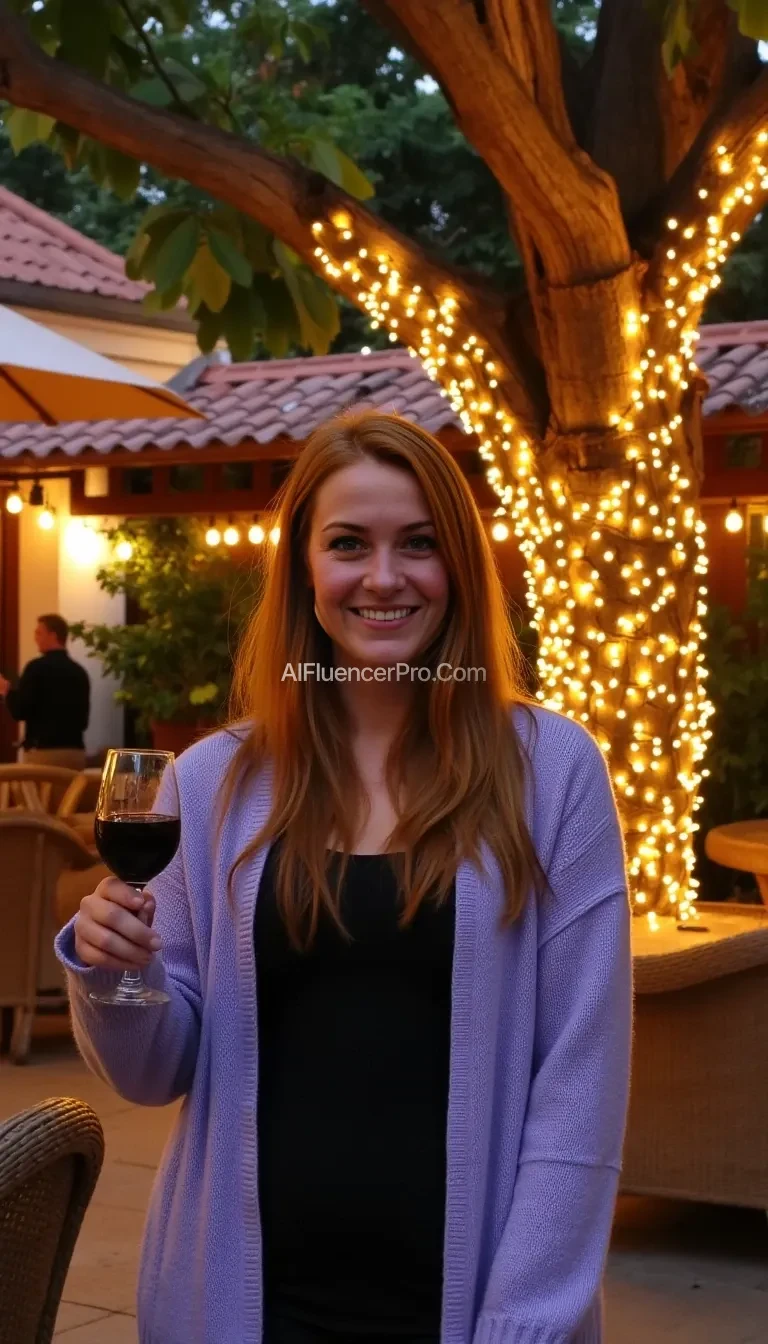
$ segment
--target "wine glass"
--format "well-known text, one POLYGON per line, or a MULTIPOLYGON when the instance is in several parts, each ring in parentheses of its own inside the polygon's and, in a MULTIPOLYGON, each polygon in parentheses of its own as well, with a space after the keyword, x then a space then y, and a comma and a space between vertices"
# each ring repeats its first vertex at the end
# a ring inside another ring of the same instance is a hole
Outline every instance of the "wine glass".
MULTIPOLYGON (((150 881, 165 869, 175 855, 180 839, 180 807, 173 753, 150 750, 111 749, 108 753, 102 778, 95 824, 95 840, 101 857, 119 879, 141 892, 150 881)), ((112 990, 90 992, 90 998, 100 1003, 141 1006, 170 1002, 165 992, 146 986, 140 969, 124 971, 121 982, 112 990)))

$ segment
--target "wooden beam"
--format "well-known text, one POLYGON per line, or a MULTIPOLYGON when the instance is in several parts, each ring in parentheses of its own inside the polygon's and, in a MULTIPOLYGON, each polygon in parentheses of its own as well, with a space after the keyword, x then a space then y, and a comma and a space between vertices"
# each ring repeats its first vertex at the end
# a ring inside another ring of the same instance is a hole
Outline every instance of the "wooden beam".
MULTIPOLYGON (((7 492, 3 491, 0 496, 0 673, 11 680, 19 670, 19 572, 20 538, 19 516, 7 513, 4 506, 7 492)), ((0 707, 0 763, 16 761, 15 743, 18 737, 18 726, 3 703, 0 707)))

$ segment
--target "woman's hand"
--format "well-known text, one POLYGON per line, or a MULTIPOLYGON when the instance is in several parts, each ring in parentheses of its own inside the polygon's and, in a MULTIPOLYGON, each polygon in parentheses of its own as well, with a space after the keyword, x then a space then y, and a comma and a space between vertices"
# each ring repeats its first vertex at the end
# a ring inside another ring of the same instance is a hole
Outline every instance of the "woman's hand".
POLYGON ((161 945, 161 939, 150 929, 155 910, 154 898, 148 893, 142 894, 112 876, 101 881, 93 893, 83 898, 74 924, 75 950, 80 961, 91 967, 118 971, 135 970, 145 967, 151 962, 153 954, 161 945))

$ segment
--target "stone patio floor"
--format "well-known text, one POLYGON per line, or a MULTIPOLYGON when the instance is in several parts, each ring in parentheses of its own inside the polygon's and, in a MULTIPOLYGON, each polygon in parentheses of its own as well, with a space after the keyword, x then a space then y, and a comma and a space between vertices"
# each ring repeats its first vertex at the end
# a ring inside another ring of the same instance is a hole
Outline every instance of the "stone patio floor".
MULTIPOLYGON (((762 1212, 628 1197, 619 1200, 607 1281, 607 1344, 764 1344, 768 1339, 768 1222, 762 1212)), ((125 1102, 86 1070, 66 1033, 35 1039, 29 1064, 19 1068, 0 1061, 0 1120, 50 1096, 75 1095, 90 1104, 100 1117, 107 1138, 104 1166, 83 1226, 64 1290, 55 1337, 69 1344, 138 1344, 135 1316, 135 1276, 143 1216, 156 1166, 177 1107, 139 1108, 125 1102)))

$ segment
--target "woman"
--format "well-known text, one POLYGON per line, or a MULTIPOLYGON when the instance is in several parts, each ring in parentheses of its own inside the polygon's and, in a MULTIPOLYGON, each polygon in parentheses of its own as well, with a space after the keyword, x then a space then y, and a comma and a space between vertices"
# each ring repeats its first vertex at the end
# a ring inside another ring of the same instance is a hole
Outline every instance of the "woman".
POLYGON ((113 878, 101 883, 56 941, 69 976, 76 1039, 89 1065, 127 1099, 152 1106, 185 1099, 157 1175, 143 1247, 138 1297, 141 1344, 599 1344, 600 1286, 616 1193, 627 1100, 631 999, 628 901, 621 836, 605 762, 591 737, 573 722, 525 703, 499 578, 471 492, 450 454, 426 433, 395 416, 359 411, 325 425, 311 438, 285 484, 265 592, 237 658, 233 727, 193 746, 178 761, 182 846, 147 902, 153 931, 139 917, 140 898, 113 878), (91 1002, 87 992, 137 965, 172 998, 165 1007, 123 1011, 91 1002))

